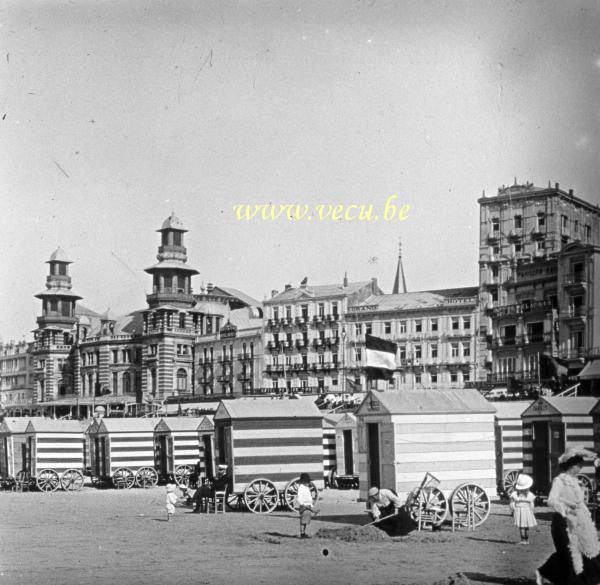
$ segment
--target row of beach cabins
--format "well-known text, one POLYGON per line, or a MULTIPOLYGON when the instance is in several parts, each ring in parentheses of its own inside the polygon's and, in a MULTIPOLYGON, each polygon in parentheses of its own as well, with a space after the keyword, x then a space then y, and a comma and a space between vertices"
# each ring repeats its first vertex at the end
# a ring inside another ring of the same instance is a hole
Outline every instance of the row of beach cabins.
MULTIPOLYGON (((213 416, 149 418, 96 418, 91 421, 55 420, 44 418, 5 418, 0 425, 0 476, 30 482, 43 491, 82 489, 87 474, 93 483, 117 487, 150 487, 172 474, 179 483, 186 483, 194 471, 211 478, 219 464, 228 465, 231 505, 242 502, 253 511, 268 512, 293 494, 299 474, 309 472, 317 490, 330 487, 359 487, 362 499, 371 485, 394 488, 401 497, 411 497, 419 487, 433 486, 446 498, 464 483, 474 484, 490 499, 509 492, 520 470, 533 476, 535 493, 546 495, 553 477, 558 473, 557 457, 572 445, 600 451, 600 400, 592 397, 543 397, 531 402, 489 402, 474 389, 452 390, 385 392, 370 390, 354 414, 323 414, 308 397, 296 400, 262 398, 221 401, 213 416)), ((594 468, 591 461, 583 468, 583 481, 594 487, 594 468)))

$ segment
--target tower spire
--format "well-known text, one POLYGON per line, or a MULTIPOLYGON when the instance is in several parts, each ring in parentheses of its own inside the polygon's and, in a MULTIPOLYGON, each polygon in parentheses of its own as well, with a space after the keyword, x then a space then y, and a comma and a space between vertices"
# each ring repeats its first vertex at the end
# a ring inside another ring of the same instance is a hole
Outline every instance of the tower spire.
POLYGON ((400 294, 400 280, 402 284, 402 292, 406 294, 407 290, 405 276, 403 268, 402 259, 402 247, 401 238, 399 238, 399 243, 398 260, 397 269, 394 282, 393 290, 393 294, 400 294))

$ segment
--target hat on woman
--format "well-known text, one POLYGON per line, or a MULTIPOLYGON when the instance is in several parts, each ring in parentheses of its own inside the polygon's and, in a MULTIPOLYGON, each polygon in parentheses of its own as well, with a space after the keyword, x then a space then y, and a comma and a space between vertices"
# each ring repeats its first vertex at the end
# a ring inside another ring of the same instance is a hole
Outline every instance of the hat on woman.
POLYGON ((526 474, 519 474, 515 487, 516 490, 527 490, 531 487, 533 483, 533 478, 526 474))
POLYGON ((585 458, 594 459, 597 457, 597 454, 581 446, 571 447, 564 452, 558 459, 558 463, 562 465, 563 464, 572 459, 578 458, 585 459, 585 458))

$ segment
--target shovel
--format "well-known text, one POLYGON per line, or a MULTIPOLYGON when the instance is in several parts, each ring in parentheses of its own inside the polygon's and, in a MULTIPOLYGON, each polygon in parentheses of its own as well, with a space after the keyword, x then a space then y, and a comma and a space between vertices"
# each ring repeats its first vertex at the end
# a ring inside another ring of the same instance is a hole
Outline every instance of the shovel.
POLYGON ((397 516, 396 512, 382 518, 380 518, 371 522, 367 524, 363 525, 363 527, 369 526, 380 522, 387 519, 397 516))

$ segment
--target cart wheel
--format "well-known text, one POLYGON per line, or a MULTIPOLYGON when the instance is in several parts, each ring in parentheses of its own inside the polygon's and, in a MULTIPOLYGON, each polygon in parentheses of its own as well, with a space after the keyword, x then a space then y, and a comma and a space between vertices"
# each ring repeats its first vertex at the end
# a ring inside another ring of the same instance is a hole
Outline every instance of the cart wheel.
POLYGON ((594 489, 593 481, 585 474, 579 474, 576 476, 580 486, 584 492, 584 500, 586 504, 590 503, 594 489))
POLYGON ((84 484, 84 478, 83 474, 79 471, 75 469, 68 469, 62 474, 60 482, 63 490, 68 491, 80 491, 84 484))
POLYGON ((418 522, 420 512, 422 526, 440 526, 444 521, 448 513, 448 503, 442 491, 436 487, 427 486, 420 489, 415 489, 408 494, 406 501, 405 506, 411 517, 416 522, 418 522))
POLYGON ((226 504, 228 508, 235 511, 241 510, 245 507, 244 497, 242 494, 238 494, 228 491, 226 497, 226 504))
POLYGON ((174 474, 174 478, 177 485, 190 486, 190 477, 193 471, 192 467, 188 465, 179 465, 175 467, 174 474))
POLYGON ((473 526, 480 526, 487 518, 490 511, 490 501, 488 496, 484 490, 479 485, 472 483, 465 483, 455 488, 450 499, 450 508, 453 515, 459 514, 461 518, 457 519, 457 523, 461 525, 467 525, 466 513, 469 506, 472 506, 473 514, 473 526))
POLYGON ((510 496, 515 489, 517 479, 520 474, 520 470, 513 470, 508 472, 504 475, 503 482, 503 488, 506 495, 510 496))
POLYGON ((156 486, 158 482, 158 475, 154 468, 150 467, 141 467, 135 475, 135 481, 136 485, 140 487, 145 489, 156 486))
POLYGON ((45 469, 40 471, 37 475, 36 480, 36 485, 40 491, 48 492, 52 492, 57 490, 60 484, 60 479, 58 474, 54 470, 50 469, 45 469))
POLYGON ((246 488, 244 492, 244 500, 249 510, 257 514, 263 514, 272 512, 277 507, 278 501, 278 492, 276 486, 269 480, 261 478, 252 481, 246 488))
POLYGON ((115 488, 118 489, 124 488, 129 489, 134 485, 135 480, 135 476, 132 470, 124 467, 125 468, 118 468, 114 473, 112 477, 112 481, 115 488))
MULTIPOLYGON (((294 503, 298 492, 299 478, 297 478, 290 481, 287 485, 284 492, 284 499, 285 503, 290 510, 294 510, 294 503)), ((310 481, 309 487, 313 501, 313 505, 316 504, 319 498, 319 493, 315 485, 310 481)))

